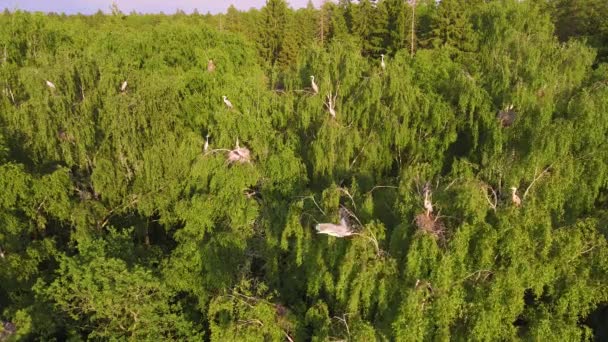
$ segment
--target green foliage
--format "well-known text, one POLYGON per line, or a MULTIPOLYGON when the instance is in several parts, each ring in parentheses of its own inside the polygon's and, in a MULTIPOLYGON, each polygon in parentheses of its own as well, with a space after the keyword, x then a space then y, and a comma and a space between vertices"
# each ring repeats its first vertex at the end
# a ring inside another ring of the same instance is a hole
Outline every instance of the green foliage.
POLYGON ((285 0, 269 0, 263 9, 215 15, 126 15, 62 16, 6 12, 0 16, 0 256, 0 321, 16 324, 15 340, 100 340, 323 341, 339 339, 356 341, 483 340, 573 340, 601 338, 608 294, 607 193, 608 77, 603 36, 605 23, 600 2, 552 1, 540 4, 529 1, 419 1, 414 4, 394 0, 326 3, 321 8, 289 9, 285 0), (345 215, 355 234, 345 238, 316 234, 316 223, 338 223, 345 215), (238 145, 250 151, 249 163, 229 163, 226 156, 238 145), (511 107, 515 119, 508 126, 496 116, 511 107), (578 23, 588 19, 592 26, 571 26, 565 18, 572 13, 578 23), (511 187, 516 187, 522 206, 513 205, 511 187), (434 210, 424 207, 425 190, 434 210), (235 107, 227 108, 221 96, 227 96, 235 107), (311 74, 320 92, 311 91, 311 74), (387 54, 383 70, 379 54, 387 54), (217 68, 206 71, 210 59, 217 68))

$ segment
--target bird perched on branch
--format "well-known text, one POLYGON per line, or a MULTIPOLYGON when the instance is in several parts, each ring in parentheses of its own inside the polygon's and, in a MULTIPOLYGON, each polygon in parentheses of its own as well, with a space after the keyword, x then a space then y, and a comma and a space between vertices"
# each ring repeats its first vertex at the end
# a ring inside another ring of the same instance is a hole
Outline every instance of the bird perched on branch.
POLYGON ((208 150, 209 146, 209 138, 210 134, 208 133, 207 133, 204 145, 204 151, 206 152, 208 150))
POLYGON ((516 194, 517 188, 515 187, 511 187, 512 193, 511 199, 513 203, 516 207, 520 207, 521 205, 521 201, 520 197, 516 194))
POLYGON ((426 211, 426 216, 428 217, 433 212, 433 208, 432 203, 430 198, 431 196, 431 192, 429 184, 427 183, 424 188, 424 207, 426 211))
POLYGON ((319 88, 317 84, 315 82, 315 77, 311 75, 310 77, 311 79, 311 85, 312 89, 315 94, 318 94, 319 90, 319 88))
POLYGON ((223 101, 228 108, 232 109, 233 107, 232 103, 227 99, 227 96, 223 96, 223 101))

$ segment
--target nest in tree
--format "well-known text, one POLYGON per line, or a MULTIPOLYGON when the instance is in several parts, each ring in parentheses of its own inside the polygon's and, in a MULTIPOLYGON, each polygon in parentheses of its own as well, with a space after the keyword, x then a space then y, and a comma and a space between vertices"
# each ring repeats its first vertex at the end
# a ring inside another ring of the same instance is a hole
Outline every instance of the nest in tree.
POLYGON ((503 127, 508 127, 512 126, 517 116, 517 113, 513 110, 513 106, 512 105, 500 111, 499 111, 497 115, 497 118, 503 127))
POLYGON ((227 159, 229 163, 245 163, 250 162, 250 150, 244 147, 239 147, 237 144, 237 147, 233 150, 231 150, 228 154, 227 159))
POLYGON ((62 129, 60 129, 57 134, 59 140, 65 142, 74 142, 75 140, 73 136, 69 133, 62 129))
POLYGON ((420 213, 415 217, 415 221, 418 228, 419 229, 424 232, 432 235, 436 237, 444 236, 443 235, 445 231, 445 227, 443 223, 439 219, 439 218, 430 213, 427 216, 427 213, 420 213))
POLYGON ((15 334, 17 330, 15 324, 11 322, 2 322, 2 329, 0 332, 0 341, 4 341, 8 339, 11 335, 15 334))

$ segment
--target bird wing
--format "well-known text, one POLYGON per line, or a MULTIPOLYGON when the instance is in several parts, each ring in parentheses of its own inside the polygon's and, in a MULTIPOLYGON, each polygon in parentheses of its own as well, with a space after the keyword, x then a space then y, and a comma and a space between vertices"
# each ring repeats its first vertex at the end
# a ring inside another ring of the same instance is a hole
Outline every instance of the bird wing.
POLYGON ((316 229, 318 234, 324 234, 336 237, 344 237, 349 236, 353 233, 348 226, 344 225, 341 221, 340 225, 329 223, 321 223, 316 225, 316 229))

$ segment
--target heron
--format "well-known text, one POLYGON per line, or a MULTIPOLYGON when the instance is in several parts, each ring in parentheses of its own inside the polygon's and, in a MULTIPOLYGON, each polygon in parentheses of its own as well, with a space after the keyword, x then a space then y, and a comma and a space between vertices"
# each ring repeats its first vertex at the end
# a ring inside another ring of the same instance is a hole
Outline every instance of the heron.
POLYGON ((427 185, 426 187, 425 185, 424 196, 424 207, 426 210, 426 216, 428 217, 433 212, 433 208, 432 203, 430 199, 430 190, 427 185))
POLYGON ((123 82, 122 83, 120 89, 121 92, 124 92, 126 90, 127 86, 128 85, 126 80, 123 82))
POLYGON ((56 88, 55 84, 48 80, 45 80, 47 86, 52 89, 56 89, 56 88))
POLYGON ((511 198, 514 205, 517 207, 521 206, 521 201, 520 197, 516 194, 517 189, 518 188, 514 187, 509 188, 512 190, 512 194, 511 198))
POLYGON ((311 86, 313 90, 313 91, 316 95, 319 91, 318 85, 315 83, 314 76, 311 75, 310 77, 311 79, 311 86))
POLYGON ((232 103, 226 98, 228 97, 224 95, 223 97, 223 101, 228 108, 232 109, 233 107, 232 103))
POLYGON ((210 134, 208 133, 207 132, 206 139, 204 145, 204 151, 207 151, 209 147, 209 138, 210 134))
POLYGON ((214 63, 212 59, 209 59, 208 61, 207 68, 207 72, 209 72, 210 73, 215 71, 215 67, 216 68, 214 63))
POLYGON ((346 219, 342 217, 338 225, 331 223, 321 223, 317 224, 315 228, 318 234, 324 234, 332 236, 341 238, 342 237, 346 237, 355 234, 351 227, 347 224, 346 219))
POLYGON ((384 60, 384 54, 381 54, 381 63, 380 65, 383 70, 385 70, 386 66, 386 64, 384 60))
POLYGON ((336 117, 335 105, 336 97, 337 99, 337 94, 332 96, 332 94, 331 92, 326 96, 327 100, 325 103, 331 116, 334 118, 336 117))

